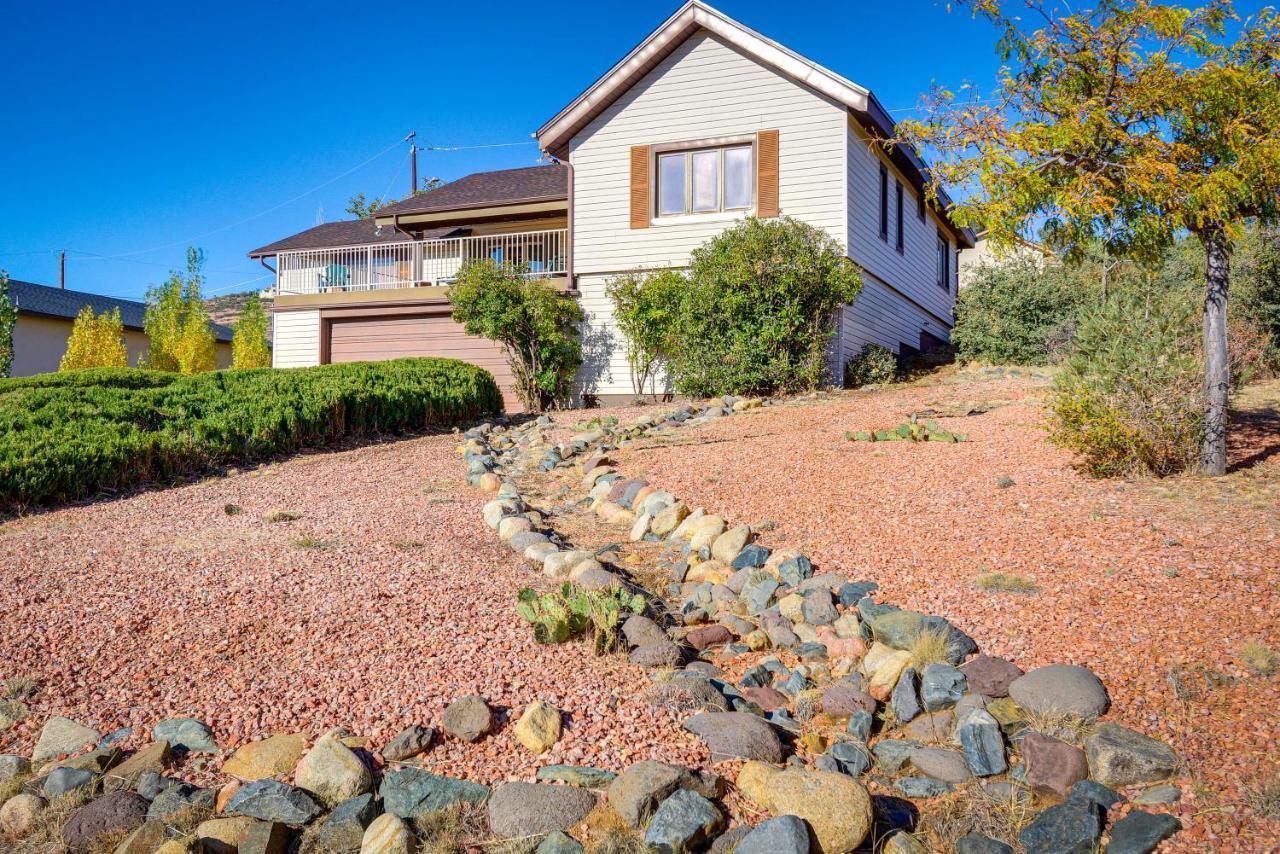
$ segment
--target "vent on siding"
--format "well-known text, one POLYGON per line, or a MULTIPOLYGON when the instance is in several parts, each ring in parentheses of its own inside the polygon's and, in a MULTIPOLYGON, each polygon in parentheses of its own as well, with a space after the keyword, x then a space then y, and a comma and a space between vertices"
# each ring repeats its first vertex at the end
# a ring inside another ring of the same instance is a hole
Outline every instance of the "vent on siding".
POLYGON ((757 215, 763 218, 779 216, 779 130, 760 130, 757 135, 757 215))
POLYGON ((650 221, 650 196, 649 187, 650 165, 650 147, 646 146, 633 146, 630 151, 630 228, 635 229, 648 228, 650 221))

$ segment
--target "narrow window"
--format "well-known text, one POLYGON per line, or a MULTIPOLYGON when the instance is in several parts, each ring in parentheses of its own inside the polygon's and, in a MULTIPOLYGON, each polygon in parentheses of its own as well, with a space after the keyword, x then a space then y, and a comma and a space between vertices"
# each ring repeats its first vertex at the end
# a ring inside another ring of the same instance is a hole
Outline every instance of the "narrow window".
POLYGON ((751 207, 753 187, 753 165, 752 150, 750 146, 724 149, 724 198, 723 203, 725 209, 745 209, 751 207))
POLYGON ((950 294, 950 245, 940 229, 937 235, 937 285, 950 294))
POLYGON ((889 223, 888 182, 888 173, 886 167, 882 164, 880 167, 880 204, 879 213, 880 215, 879 226, 880 235, 881 239, 887 242, 889 231, 889 223))
POLYGON ((658 211, 659 215, 683 214, 686 210, 685 177, 686 156, 682 153, 660 155, 658 159, 658 211))
POLYGON ((657 215, 664 216, 749 209, 754 199, 754 158, 751 144, 662 153, 657 156, 658 188, 657 215))
POLYGON ((926 199, 924 190, 922 187, 917 196, 917 215, 921 222, 926 221, 926 199))
POLYGON ((900 183, 895 182, 896 200, 896 249, 900 254, 904 253, 904 213, 903 209, 904 201, 903 189, 900 183))

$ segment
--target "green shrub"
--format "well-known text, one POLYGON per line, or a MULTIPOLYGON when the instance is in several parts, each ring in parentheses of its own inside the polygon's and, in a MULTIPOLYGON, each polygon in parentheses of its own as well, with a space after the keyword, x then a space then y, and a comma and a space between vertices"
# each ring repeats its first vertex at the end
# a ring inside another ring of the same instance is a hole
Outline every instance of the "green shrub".
POLYGON ((397 433, 451 425, 501 410, 501 397, 491 374, 476 366, 447 359, 403 359, 376 363, 356 363, 284 370, 232 370, 189 375, 129 369, 100 369, 0 380, 0 508, 15 508, 68 501, 145 482, 164 481, 225 464, 262 459, 308 447, 324 447, 344 438, 397 433))
POLYGON ((694 250, 667 366, 677 391, 694 396, 785 393, 816 388, 824 378, 829 339, 834 330, 833 317, 838 308, 854 301, 861 289, 861 276, 840 245, 820 229, 790 218, 763 220, 750 217, 694 250))
POLYGON ((638 396, 644 394, 647 386, 653 394, 658 394, 657 383, 659 375, 676 346, 676 327, 690 282, 682 273, 668 268, 646 271, 634 271, 612 279, 606 284, 606 291, 613 304, 615 322, 624 338, 628 362, 631 368, 633 389, 638 396))
POLYGON ((1175 292, 1144 297, 1131 293, 1115 294, 1104 306, 1083 313, 1071 352, 1049 398, 1051 440, 1083 456, 1083 469, 1095 476, 1111 476, 1143 471, 1161 476, 1183 471, 1197 462, 1203 429, 1202 374, 1198 352, 1196 315, 1193 308, 1175 292))
POLYGON ((955 308, 956 322, 951 334, 951 341, 961 359, 1007 364, 1043 365, 1055 360, 1055 350, 1069 339, 1078 314, 1090 291, 1080 281, 1082 271, 1054 264, 1041 265, 1029 258, 1014 257, 1000 264, 979 268, 972 282, 960 291, 955 308))
POLYGON ((576 373, 583 361, 579 329, 584 316, 578 303, 555 290, 545 279, 527 276, 525 270, 497 264, 487 259, 465 264, 449 291, 454 319, 463 324, 467 333, 499 342, 505 349, 512 372, 516 394, 527 411, 537 412, 568 399, 576 373))
POLYGON ((846 388, 858 388, 868 385, 890 383, 897 379, 899 368, 897 356, 889 349, 877 344, 866 344, 859 353, 847 362, 844 369, 844 384, 846 388))

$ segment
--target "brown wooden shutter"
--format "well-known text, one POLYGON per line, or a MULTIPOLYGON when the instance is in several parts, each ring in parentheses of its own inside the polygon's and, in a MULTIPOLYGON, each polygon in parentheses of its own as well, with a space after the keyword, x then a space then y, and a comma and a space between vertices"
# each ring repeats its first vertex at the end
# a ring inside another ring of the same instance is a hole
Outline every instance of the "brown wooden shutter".
POLYGON ((757 134, 757 215, 762 218, 779 217, 779 130, 761 130, 757 134))
POLYGON ((630 151, 630 228, 635 229, 648 228, 650 223, 650 193, 649 189, 650 163, 650 147, 646 146, 633 146, 630 151))

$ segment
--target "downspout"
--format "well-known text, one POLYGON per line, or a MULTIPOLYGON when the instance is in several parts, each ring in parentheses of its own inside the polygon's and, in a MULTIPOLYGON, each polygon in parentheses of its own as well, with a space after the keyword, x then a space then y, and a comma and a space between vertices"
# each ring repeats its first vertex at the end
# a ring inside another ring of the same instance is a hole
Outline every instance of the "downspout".
POLYGON ((548 153, 547 155, 552 161, 565 167, 567 171, 567 222, 565 248, 566 252, 566 274, 568 281, 568 289, 566 293, 575 296, 579 295, 574 273, 574 257, 573 248, 574 226, 574 194, 575 176, 573 164, 548 153))

